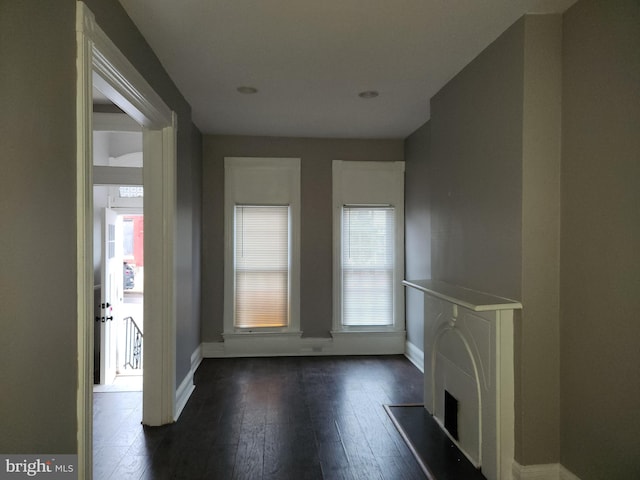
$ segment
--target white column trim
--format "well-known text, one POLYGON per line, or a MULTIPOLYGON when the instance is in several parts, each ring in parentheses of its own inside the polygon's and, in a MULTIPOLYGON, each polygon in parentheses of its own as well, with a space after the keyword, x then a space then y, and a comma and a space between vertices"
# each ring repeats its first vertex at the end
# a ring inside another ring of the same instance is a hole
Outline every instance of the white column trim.
POLYGON ((93 359, 94 341, 93 308, 92 304, 93 292, 93 272, 89 260, 93 255, 93 233, 91 227, 93 220, 93 184, 91 163, 92 155, 92 92, 91 88, 93 45, 90 37, 84 33, 87 14, 85 4, 78 3, 76 14, 77 69, 76 130, 77 139, 76 162, 76 225, 77 303, 78 386, 76 399, 77 405, 77 439, 78 471, 79 479, 92 479, 93 449, 93 359))

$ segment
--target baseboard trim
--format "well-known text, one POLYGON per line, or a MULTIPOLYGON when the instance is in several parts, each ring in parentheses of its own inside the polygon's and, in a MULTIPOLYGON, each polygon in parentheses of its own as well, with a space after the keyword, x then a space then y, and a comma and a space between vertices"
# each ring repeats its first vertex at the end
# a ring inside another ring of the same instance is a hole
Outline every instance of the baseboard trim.
POLYGON ((194 351, 191 356, 191 372, 195 373, 195 372, 199 366, 203 358, 202 349, 202 345, 198 345, 198 346, 194 351))
POLYGON ((195 388, 193 380, 193 375, 190 371, 185 377, 176 391, 176 397, 175 408, 174 421, 177 421, 188 401, 195 388))
POLYGON ((536 465, 529 465, 523 466, 514 461, 513 468, 513 480, 580 480, 579 478, 559 463, 536 465))
POLYGON ((405 355, 409 361, 415 365, 423 374, 424 372, 424 352, 412 343, 406 340, 405 345, 405 355))
POLYGON ((201 345, 202 358, 225 358, 225 349, 224 342, 203 342, 201 345))
POLYGON ((580 478, 564 467, 565 466, 560 465, 560 480, 580 480, 580 478))
POLYGON ((382 355, 405 354, 406 331, 394 332, 344 332, 332 331, 333 347, 336 355, 382 355))
POLYGON ((195 388, 194 379, 194 375, 203 358, 202 351, 202 345, 199 345, 194 351, 191 356, 191 366, 189 371, 179 386, 176 391, 176 399, 175 406, 174 421, 177 421, 195 388))
POLYGON ((405 344, 406 332, 352 332, 346 333, 332 332, 332 338, 316 337, 303 337, 299 334, 284 333, 286 334, 226 335, 223 342, 203 342, 201 348, 202 358, 262 357, 267 356, 314 356, 337 355, 388 355, 405 353, 405 344))

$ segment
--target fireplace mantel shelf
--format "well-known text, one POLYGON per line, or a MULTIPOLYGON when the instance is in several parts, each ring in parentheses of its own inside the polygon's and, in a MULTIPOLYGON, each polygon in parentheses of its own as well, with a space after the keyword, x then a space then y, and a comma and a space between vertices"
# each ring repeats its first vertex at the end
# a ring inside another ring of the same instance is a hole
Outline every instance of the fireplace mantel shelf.
POLYGON ((404 280, 404 286, 421 291, 424 304, 424 407, 448 433, 446 417, 455 417, 458 422, 455 443, 488 480, 511 480, 515 448, 514 325, 514 311, 523 308, 520 302, 430 279, 404 280), (445 401, 446 392, 455 399, 455 407, 445 401))
POLYGON ((522 304, 516 301, 461 287, 452 285, 444 282, 428 279, 422 279, 418 280, 403 280, 403 285, 419 290, 425 293, 477 312, 483 311, 502 310, 513 310, 522 309, 522 304))

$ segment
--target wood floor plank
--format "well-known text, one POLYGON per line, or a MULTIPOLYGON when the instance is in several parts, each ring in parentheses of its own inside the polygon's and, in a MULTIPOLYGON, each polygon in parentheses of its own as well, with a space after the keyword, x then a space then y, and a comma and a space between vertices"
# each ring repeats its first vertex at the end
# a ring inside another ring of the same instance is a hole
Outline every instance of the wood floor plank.
POLYGON ((218 479, 228 479, 232 475, 238 448, 238 444, 230 444, 217 444, 210 450, 205 471, 204 478, 213 480, 218 479))
POLYGON ((134 456, 128 455, 123 457, 113 473, 109 478, 121 480, 139 480, 150 464, 150 458, 146 456, 134 456))
POLYGON ((242 432, 240 436, 232 478, 239 480, 250 480, 262 478, 263 472, 266 424, 243 424, 242 432))
POLYGON ((194 376, 196 388, 177 423, 161 427, 145 427, 141 425, 141 392, 94 393, 94 456, 96 479, 129 478, 138 480, 189 479, 225 480, 234 479, 264 480, 309 479, 376 479, 387 480, 424 478, 418 465, 383 408, 383 404, 393 402, 422 402, 422 377, 419 371, 402 356, 318 357, 204 359, 194 376))

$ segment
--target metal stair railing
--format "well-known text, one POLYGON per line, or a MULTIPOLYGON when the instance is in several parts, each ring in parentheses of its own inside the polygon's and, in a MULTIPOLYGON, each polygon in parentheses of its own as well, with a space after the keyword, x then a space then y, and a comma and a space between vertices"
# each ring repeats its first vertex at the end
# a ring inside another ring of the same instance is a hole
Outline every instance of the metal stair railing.
POLYGON ((130 368, 135 370, 143 368, 143 357, 142 353, 143 343, 143 334, 134 319, 130 316, 124 318, 125 326, 125 359, 124 368, 130 368))

